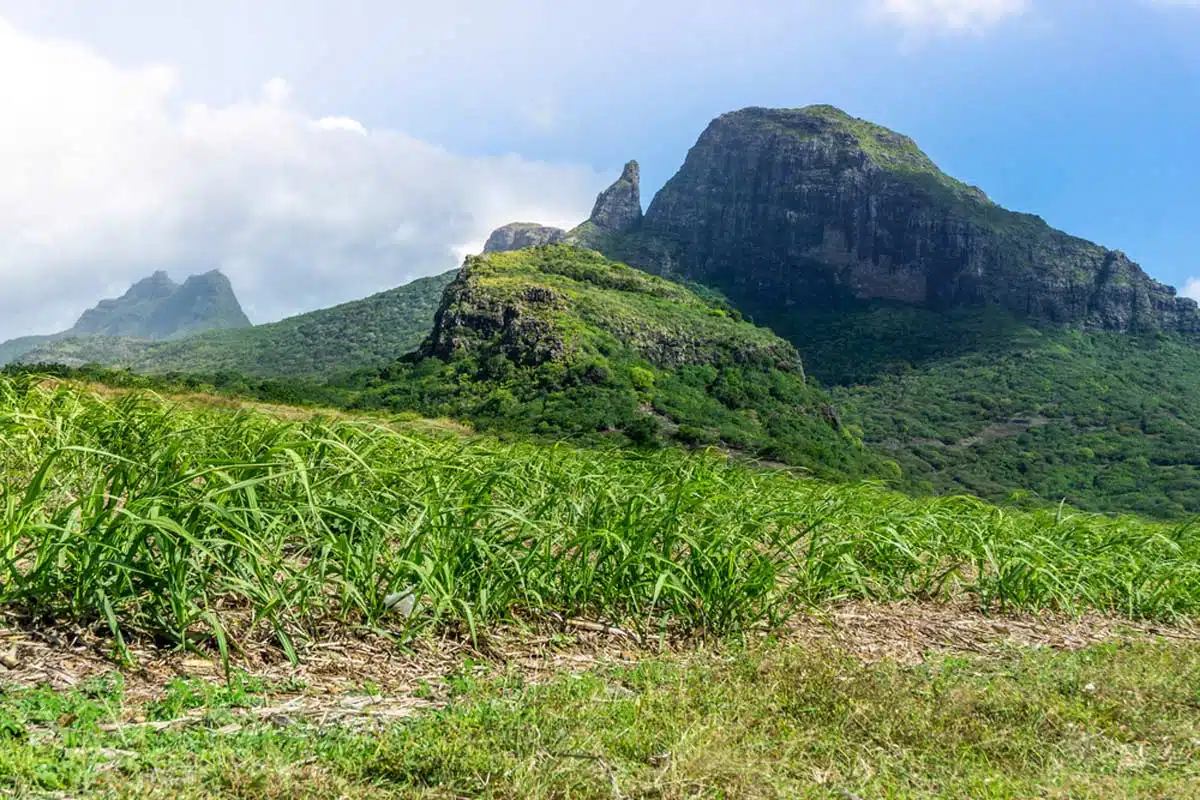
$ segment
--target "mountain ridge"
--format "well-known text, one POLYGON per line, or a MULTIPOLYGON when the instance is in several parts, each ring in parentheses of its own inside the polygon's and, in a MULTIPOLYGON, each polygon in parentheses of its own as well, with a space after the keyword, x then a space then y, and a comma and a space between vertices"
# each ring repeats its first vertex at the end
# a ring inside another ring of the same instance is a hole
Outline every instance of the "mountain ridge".
POLYGON ((266 378, 325 376, 361 368, 382 366, 418 344, 427 332, 442 291, 458 270, 418 279, 362 299, 286 318, 277 322, 243 328, 203 332, 165 342, 112 337, 67 337, 27 351, 20 359, 32 363, 62 363, 68 366, 97 363, 145 372, 189 372, 205 374, 230 371, 266 378))
POLYGON ((82 313, 74 325, 65 331, 44 336, 21 337, 0 343, 0 364, 22 358, 28 353, 44 348, 49 348, 64 340, 80 337, 166 341, 205 331, 243 328, 251 325, 240 304, 227 277, 216 269, 189 277, 179 285, 162 269, 136 282, 121 297, 104 299, 82 313))

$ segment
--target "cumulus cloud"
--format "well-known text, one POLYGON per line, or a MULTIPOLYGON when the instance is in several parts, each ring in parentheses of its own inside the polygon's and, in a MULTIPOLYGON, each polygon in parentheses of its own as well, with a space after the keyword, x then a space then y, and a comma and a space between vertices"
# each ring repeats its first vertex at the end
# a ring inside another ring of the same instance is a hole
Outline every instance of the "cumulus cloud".
POLYGON ((1194 277, 1187 279, 1184 285, 1179 291, 1180 295, 1200 301, 1200 277, 1194 277))
POLYGON ((1024 13, 1029 8, 1029 0, 875 0, 875 11, 908 28, 946 32, 978 31, 992 26, 1010 17, 1024 13))
POLYGON ((120 67, 79 44, 30 36, 0 19, 0 264, 0 338, 67 328, 81 310, 158 268, 179 277, 216 267, 228 274, 253 319, 263 321, 357 297, 457 265, 463 253, 477 249, 492 228, 517 217, 562 225, 582 219, 605 179, 587 168, 533 162, 514 155, 488 158, 464 157, 394 130, 371 130, 349 117, 309 115, 293 104, 287 82, 271 79, 256 97, 220 106, 183 101, 176 72, 166 66, 120 67))

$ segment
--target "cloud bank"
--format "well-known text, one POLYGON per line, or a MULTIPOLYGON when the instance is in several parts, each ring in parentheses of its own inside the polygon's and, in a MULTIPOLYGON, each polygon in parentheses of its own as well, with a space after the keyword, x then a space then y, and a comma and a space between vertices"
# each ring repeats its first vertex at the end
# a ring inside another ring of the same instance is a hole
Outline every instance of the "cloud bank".
POLYGON ((169 66, 122 67, 75 43, 28 36, 0 18, 0 217, 0 338, 66 328, 83 309, 154 270, 166 269, 176 277, 217 267, 227 273, 256 323, 354 298, 454 266, 496 226, 518 217, 564 225, 583 218, 605 178, 584 167, 538 163, 515 156, 475 158, 458 155, 394 130, 370 130, 358 120, 337 116, 311 117, 291 102, 288 83, 278 78, 267 83, 258 96, 217 108, 179 98, 178 77, 169 66))

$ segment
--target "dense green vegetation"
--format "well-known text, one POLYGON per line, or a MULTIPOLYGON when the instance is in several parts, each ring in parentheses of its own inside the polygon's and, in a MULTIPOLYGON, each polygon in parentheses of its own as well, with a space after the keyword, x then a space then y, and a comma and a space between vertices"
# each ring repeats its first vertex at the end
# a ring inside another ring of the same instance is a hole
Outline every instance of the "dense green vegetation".
MULTIPOLYGON (((212 375, 231 373, 259 378, 298 377, 329 377, 356 369, 383 365, 415 347, 428 332, 442 292, 457 271, 429 277, 357 301, 292 317, 275 323, 239 329, 215 331, 164 342, 114 337, 73 337, 55 340, 26 351, 21 360, 31 363, 102 364, 151 373, 173 372, 212 375)), ((226 374, 222 380, 233 380, 235 376, 226 374)))
POLYGON ((125 696, 120 680, 93 680, 66 694, 31 688, 0 693, 0 792, 23 796, 52 790, 76 797, 248 798, 356 797, 487 798, 737 797, 1076 798, 1152 797, 1195 798, 1200 784, 1200 728, 1195 687, 1200 680, 1200 651, 1179 645, 1098 646, 1077 653, 1027 652, 996 658, 938 656, 917 667, 861 662, 835 650, 805 644, 599 667, 580 675, 532 682, 515 672, 486 679, 469 662, 445 679, 448 707, 367 732, 303 722, 281 728, 264 723, 246 725, 249 714, 304 691, 237 675, 227 688, 196 680, 173 680, 163 697, 147 702, 125 696), (152 720, 173 720, 183 711, 200 712, 196 724, 160 732, 134 726, 107 732, 99 727, 138 712, 152 720))
POLYGON ((98 625, 118 638, 144 634, 175 644, 204 641, 198 631, 209 631, 213 647, 267 634, 287 649, 335 618, 342 624, 376 624, 384 617, 386 595, 411 588, 422 598, 415 627, 460 621, 472 629, 521 609, 563 611, 618 619, 638 629, 731 630, 781 622, 796 606, 842 598, 971 597, 984 608, 1098 608, 1138 616, 1168 617, 1195 613, 1200 604, 1200 529, 1060 512, 1010 513, 969 498, 913 500, 872 487, 826 486, 779 472, 739 467, 707 453, 601 451, 447 438, 379 424, 320 418, 297 423, 225 408, 185 408, 134 392, 106 398, 29 379, 0 379, 0 604, 32 619, 98 625), (253 616, 224 616, 220 609, 254 609, 253 616))
POLYGON ((376 375, 365 375, 352 385, 361 390, 351 407, 417 411, 429 415, 465 418, 483 430, 591 438, 617 432, 642 445, 669 439, 695 445, 721 445, 799 465, 825 477, 882 474, 888 470, 841 427, 826 395, 807 383, 796 350, 767 330, 746 323, 720 300, 606 259, 593 252, 561 245, 471 259, 450 291, 429 346, 376 375))
POLYGON ((1059 502, 1099 511, 1131 511, 1150 516, 1179 517, 1200 513, 1200 350, 1193 341, 1170 335, 1135 336, 1032 325, 994 310, 943 314, 916 309, 879 305, 865 309, 811 318, 791 332, 806 343, 805 360, 826 381, 843 384, 831 391, 844 419, 877 451, 898 461, 913 491, 969 492, 994 501, 1059 502))

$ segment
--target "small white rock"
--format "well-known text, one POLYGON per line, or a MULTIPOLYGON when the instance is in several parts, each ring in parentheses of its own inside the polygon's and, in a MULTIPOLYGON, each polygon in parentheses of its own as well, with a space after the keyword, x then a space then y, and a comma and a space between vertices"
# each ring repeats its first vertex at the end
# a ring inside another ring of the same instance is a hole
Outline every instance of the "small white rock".
POLYGON ((415 609, 416 601, 415 591, 412 587, 405 590, 388 594, 384 599, 384 605, 387 610, 397 612, 407 619, 411 617, 415 609))

